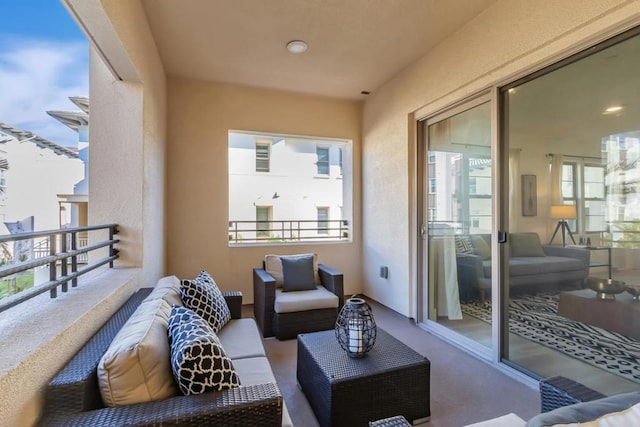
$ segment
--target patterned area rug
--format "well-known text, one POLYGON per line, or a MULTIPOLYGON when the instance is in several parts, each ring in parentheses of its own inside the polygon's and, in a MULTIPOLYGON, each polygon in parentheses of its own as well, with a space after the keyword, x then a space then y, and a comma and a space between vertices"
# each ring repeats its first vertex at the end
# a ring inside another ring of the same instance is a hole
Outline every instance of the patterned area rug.
MULTIPOLYGON (((557 314, 558 300, 558 294, 540 294, 535 296, 530 295, 513 298, 510 303, 509 318, 509 327, 510 331, 522 337, 554 349, 584 362, 609 371, 629 380, 640 383, 640 341, 630 338, 626 336, 582 323, 567 319, 557 314)), ((478 300, 467 304, 462 304, 462 312, 486 322, 491 323, 491 312, 490 301, 484 307, 478 300)))

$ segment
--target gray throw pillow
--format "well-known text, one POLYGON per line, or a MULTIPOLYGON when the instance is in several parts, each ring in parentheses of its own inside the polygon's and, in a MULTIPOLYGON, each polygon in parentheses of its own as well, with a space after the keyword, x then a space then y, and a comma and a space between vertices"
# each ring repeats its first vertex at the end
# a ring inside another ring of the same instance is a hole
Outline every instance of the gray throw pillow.
POLYGON ((281 258, 283 270, 283 292, 293 291, 312 290, 316 289, 314 278, 313 259, 313 255, 309 255, 305 256, 282 256, 281 258))
POLYGON ((512 257, 544 257, 545 255, 539 237, 536 233, 512 233, 510 237, 510 253, 512 257))

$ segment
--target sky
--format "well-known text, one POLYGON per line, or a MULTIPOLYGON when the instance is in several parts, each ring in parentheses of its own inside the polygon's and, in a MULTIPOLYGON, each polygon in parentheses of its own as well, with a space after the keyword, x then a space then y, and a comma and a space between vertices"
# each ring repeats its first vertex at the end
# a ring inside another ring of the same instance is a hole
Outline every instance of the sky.
POLYGON ((79 110, 69 99, 70 96, 89 96, 89 68, 88 64, 89 46, 87 39, 60 0, 0 0, 0 10, 3 17, 0 27, 0 121, 22 130, 29 131, 60 145, 76 146, 78 138, 77 133, 48 115, 46 110, 79 110))

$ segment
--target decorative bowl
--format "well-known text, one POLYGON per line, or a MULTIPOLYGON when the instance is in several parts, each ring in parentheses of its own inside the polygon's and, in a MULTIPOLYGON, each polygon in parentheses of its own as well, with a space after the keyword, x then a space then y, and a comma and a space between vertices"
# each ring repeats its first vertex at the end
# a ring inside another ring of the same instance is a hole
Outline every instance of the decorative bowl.
POLYGON ((623 282, 611 279, 595 278, 587 278, 587 286, 591 289, 597 292, 596 298, 604 300, 615 300, 615 294, 618 294, 624 292, 626 288, 625 283, 623 282))
POLYGON ((640 284, 627 284, 625 287, 625 291, 632 295, 634 301, 639 301, 640 299, 640 284))

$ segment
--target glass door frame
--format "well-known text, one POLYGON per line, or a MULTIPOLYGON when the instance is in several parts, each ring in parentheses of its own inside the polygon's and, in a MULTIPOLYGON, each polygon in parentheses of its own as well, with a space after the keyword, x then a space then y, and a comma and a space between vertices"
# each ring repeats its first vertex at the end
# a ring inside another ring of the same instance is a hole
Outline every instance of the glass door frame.
POLYGON ((508 268, 503 267, 501 261, 506 253, 505 245, 497 243, 498 230, 507 230, 508 202, 502 195, 508 194, 508 148, 506 142, 501 148, 499 131, 504 124, 498 123, 499 117, 498 113, 500 106, 499 87, 493 86, 450 106, 442 108, 435 113, 422 109, 415 113, 416 128, 417 184, 416 188, 417 226, 416 276, 417 280, 416 299, 416 321, 419 326, 456 344, 491 362, 499 363, 508 347, 502 332, 508 328, 508 323, 502 320, 504 311, 503 296, 501 281, 508 272, 508 268), (429 318, 429 310, 433 308, 433 292, 429 287, 429 277, 428 262, 429 258, 428 221, 428 200, 427 193, 429 172, 428 167, 428 126, 454 116, 486 102, 490 102, 491 116, 491 159, 494 166, 492 173, 492 243, 491 247, 492 259, 492 270, 498 274, 492 274, 491 295, 500 295, 500 304, 494 304, 492 311, 491 344, 489 348, 457 333, 429 318))

